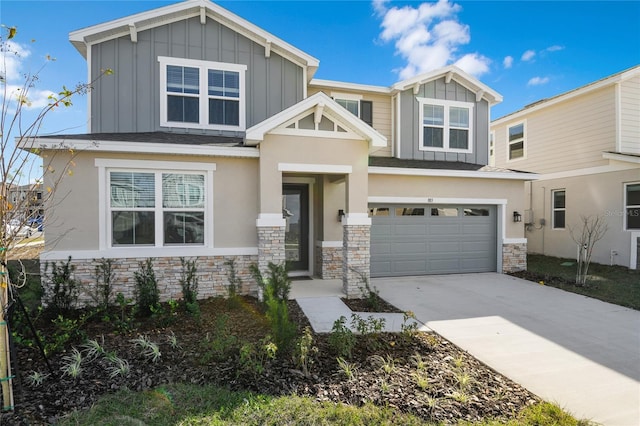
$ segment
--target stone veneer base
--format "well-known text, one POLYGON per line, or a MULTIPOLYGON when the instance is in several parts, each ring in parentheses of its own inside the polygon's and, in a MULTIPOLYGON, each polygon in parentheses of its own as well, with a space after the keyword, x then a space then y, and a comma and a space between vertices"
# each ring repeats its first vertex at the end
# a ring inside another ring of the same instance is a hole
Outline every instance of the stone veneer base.
POLYGON ((502 272, 505 273, 527 270, 527 243, 509 243, 507 244, 503 244, 502 249, 502 272))
POLYGON ((370 225, 343 225, 343 261, 342 268, 343 290, 348 298, 358 298, 362 296, 361 287, 364 286, 364 280, 370 281, 370 225))

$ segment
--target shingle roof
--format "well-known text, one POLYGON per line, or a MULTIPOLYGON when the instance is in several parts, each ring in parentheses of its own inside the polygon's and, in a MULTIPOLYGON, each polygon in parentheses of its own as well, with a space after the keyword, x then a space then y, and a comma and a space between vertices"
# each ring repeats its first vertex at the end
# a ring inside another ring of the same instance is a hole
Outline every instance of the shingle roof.
POLYGON ((129 142, 142 142, 191 145, 241 146, 243 146, 243 138, 239 137, 216 136, 197 134, 158 132, 144 132, 140 133, 100 133, 84 134, 56 135, 38 136, 39 139, 52 139, 100 141, 129 142))
POLYGON ((369 166, 378 167, 408 168, 413 169, 427 169, 450 170, 473 171, 500 172, 519 172, 514 170, 494 167, 492 166, 468 163, 460 162, 422 160, 402 159, 386 157, 369 157, 369 166))

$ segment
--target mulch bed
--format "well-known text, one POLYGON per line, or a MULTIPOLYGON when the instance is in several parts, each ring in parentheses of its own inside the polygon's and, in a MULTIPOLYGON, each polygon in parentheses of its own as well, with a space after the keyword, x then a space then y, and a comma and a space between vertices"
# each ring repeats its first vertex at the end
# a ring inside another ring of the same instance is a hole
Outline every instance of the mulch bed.
MULTIPOLYGON (((234 306, 224 299, 211 299, 200 302, 201 316, 199 322, 181 311, 172 318, 137 320, 135 331, 126 333, 114 332, 114 324, 96 318, 83 326, 86 337, 98 340, 106 350, 130 362, 129 377, 109 377, 107 360, 102 356, 82 363, 83 373, 76 379, 60 374, 64 358, 71 350, 51 356, 51 364, 58 377, 51 375, 38 387, 28 382, 27 376, 34 371, 49 374, 41 356, 34 348, 18 346, 17 357, 20 370, 15 383, 15 412, 0 415, 0 425, 34 425, 55 423, 61 416, 74 410, 88 408, 103 395, 120 389, 143 390, 174 382, 201 384, 212 383, 235 390, 248 390, 270 395, 287 395, 292 393, 309 396, 318 400, 360 405, 366 402, 394 407, 432 421, 451 423, 462 419, 472 421, 490 418, 508 419, 525 406, 538 401, 536 396, 481 363, 451 343, 435 334, 419 333, 412 337, 389 333, 369 339, 360 338, 349 361, 356 371, 354 378, 348 379, 339 367, 327 335, 314 335, 314 343, 319 349, 307 378, 298 370, 288 356, 269 361, 263 373, 257 376, 240 369, 237 352, 225 357, 211 357, 211 349, 224 313, 229 334, 245 341, 258 342, 271 331, 257 300, 242 296, 234 306), (162 355, 156 363, 147 360, 131 341, 143 334, 159 345, 162 355), (391 361, 392 367, 389 372, 384 372, 374 354, 391 361), (427 378, 427 384, 418 385, 416 374, 427 378), (177 338, 178 347, 171 347, 170 337, 173 333, 177 338), (416 362, 421 360, 420 371, 416 362)), ((289 305, 290 318, 302 329, 310 324, 294 300, 289 305)), ((52 333, 51 322, 41 322, 36 325, 46 336, 52 333)), ((72 344, 79 349, 82 342, 78 340, 72 344)))

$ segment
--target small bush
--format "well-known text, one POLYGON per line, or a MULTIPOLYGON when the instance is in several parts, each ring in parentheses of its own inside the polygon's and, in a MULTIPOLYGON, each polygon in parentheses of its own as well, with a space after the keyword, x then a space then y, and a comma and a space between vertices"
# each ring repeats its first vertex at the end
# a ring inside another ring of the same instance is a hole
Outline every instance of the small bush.
POLYGON ((225 314, 217 316, 212 339, 207 338, 204 344, 206 346, 204 355, 202 356, 201 361, 204 365, 212 361, 223 361, 230 357, 237 349, 238 345, 238 339, 232 332, 231 328, 228 323, 229 321, 229 316, 225 314))
POLYGON ((47 281, 51 283, 53 287, 46 291, 46 304, 48 308, 52 310, 54 315, 67 313, 76 307, 79 294, 79 282, 73 277, 76 267, 72 265, 70 255, 66 263, 62 262, 58 264, 55 262, 51 263, 47 262, 45 265, 45 274, 47 281), (48 271, 51 267, 51 272, 48 271))
POLYGON ((353 350, 356 344, 356 337, 351 330, 346 324, 347 319, 343 316, 342 316, 334 322, 333 327, 328 339, 331 348, 335 355, 342 358, 351 359, 353 350))
POLYGON ((242 280, 238 277, 235 264, 235 259, 231 259, 224 262, 227 267, 227 281, 228 279, 227 291, 228 303, 231 308, 234 308, 238 306, 238 302, 237 295, 238 291, 242 288, 242 280))
POLYGON ((156 277, 153 268, 153 258, 147 258, 145 262, 139 262, 139 271, 134 272, 135 284, 135 298, 139 315, 144 316, 150 316, 155 308, 156 310, 159 304, 159 292, 156 277))
POLYGON ((315 362, 315 357, 318 352, 318 348, 313 343, 313 335, 309 326, 304 329, 302 336, 296 341, 296 346, 294 354, 294 363, 302 372, 305 377, 310 377, 310 368, 315 362))
POLYGON ((103 258, 99 260, 93 259, 96 264, 94 272, 94 276, 96 283, 95 290, 89 294, 100 310, 107 311, 112 302, 113 282, 115 281, 114 260, 103 258))
POLYGON ((183 297, 186 309, 189 304, 193 304, 197 302, 199 280, 197 276, 196 260, 187 260, 181 257, 180 259, 182 268, 180 282, 182 289, 183 297))

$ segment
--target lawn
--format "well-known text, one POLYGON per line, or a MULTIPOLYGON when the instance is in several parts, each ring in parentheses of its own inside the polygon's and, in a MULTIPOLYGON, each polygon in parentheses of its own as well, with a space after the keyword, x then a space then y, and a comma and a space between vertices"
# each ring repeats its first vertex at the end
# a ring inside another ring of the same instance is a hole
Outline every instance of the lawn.
POLYGON ((589 275, 585 286, 576 286, 575 281, 577 266, 575 260, 533 254, 529 254, 527 258, 528 266, 528 271, 524 273, 513 274, 537 282, 543 281, 545 285, 584 295, 615 304, 640 310, 640 271, 620 266, 611 266, 592 263, 589 269, 589 275))

